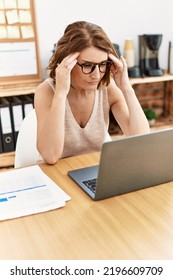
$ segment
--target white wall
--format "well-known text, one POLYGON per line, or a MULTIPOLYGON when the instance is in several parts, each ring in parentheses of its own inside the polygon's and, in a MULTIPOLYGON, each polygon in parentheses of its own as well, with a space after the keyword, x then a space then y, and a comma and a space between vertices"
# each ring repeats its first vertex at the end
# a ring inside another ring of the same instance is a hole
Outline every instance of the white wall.
POLYGON ((77 20, 84 20, 92 22, 102 26, 112 41, 113 42, 119 44, 121 52, 123 52, 124 44, 125 39, 130 37, 135 41, 136 65, 138 65, 138 35, 148 33, 152 34, 153 33, 163 34, 162 43, 159 52, 159 57, 160 67, 165 69, 167 68, 168 52, 168 42, 173 40, 173 0, 167 0, 162 1, 154 0, 86 0, 35 0, 36 18, 40 54, 42 67, 46 67, 49 59, 52 53, 53 44, 57 42, 62 35, 65 27, 70 23, 77 20))

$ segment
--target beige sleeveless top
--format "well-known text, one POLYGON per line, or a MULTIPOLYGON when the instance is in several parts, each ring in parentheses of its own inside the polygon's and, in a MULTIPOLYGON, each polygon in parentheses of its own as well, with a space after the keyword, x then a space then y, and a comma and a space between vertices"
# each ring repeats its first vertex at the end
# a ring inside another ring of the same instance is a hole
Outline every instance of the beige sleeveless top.
MULTIPOLYGON (((81 128, 75 119, 72 112, 67 98, 66 102, 65 115, 65 138, 64 147, 62 155, 62 158, 67 157, 94 152, 96 151, 100 151, 102 146, 103 142, 107 141, 111 141, 111 138, 108 132, 109 120, 109 113, 110 107, 108 101, 108 96, 106 87, 102 86, 99 90, 96 91, 95 101, 92 113, 85 127, 81 128)), ((46 79, 46 80, 55 93, 55 86, 53 80, 50 78, 46 79)))

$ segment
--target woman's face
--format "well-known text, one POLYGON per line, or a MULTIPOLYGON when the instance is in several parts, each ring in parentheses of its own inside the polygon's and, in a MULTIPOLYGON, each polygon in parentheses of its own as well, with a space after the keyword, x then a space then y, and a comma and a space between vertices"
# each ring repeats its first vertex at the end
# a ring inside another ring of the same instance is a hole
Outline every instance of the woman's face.
POLYGON ((89 48, 83 50, 77 58, 77 63, 74 67, 71 73, 71 83, 73 87, 77 89, 92 90, 96 90, 100 81, 103 77, 105 73, 101 73, 105 70, 106 61, 108 60, 108 55, 106 52, 102 51, 97 48, 93 47, 89 47, 89 48), (101 65, 94 65, 94 63, 99 64, 101 63, 101 65), (92 72, 88 74, 88 73, 92 68, 92 72), (83 71, 87 73, 87 74, 83 73, 83 71), (82 71, 82 66, 84 66, 82 71), (96 68, 94 69, 93 65, 96 68))

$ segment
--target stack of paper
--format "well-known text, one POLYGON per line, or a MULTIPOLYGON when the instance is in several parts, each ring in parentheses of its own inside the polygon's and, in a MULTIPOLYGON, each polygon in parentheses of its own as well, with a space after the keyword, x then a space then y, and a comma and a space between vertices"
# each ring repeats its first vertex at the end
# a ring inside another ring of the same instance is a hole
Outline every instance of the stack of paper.
POLYGON ((71 198, 41 170, 39 166, 35 165, 36 166, 27 167, 19 169, 15 169, 10 171, 0 173, 0 220, 10 219, 37 213, 43 212, 54 209, 64 206, 66 201, 67 201, 71 198))

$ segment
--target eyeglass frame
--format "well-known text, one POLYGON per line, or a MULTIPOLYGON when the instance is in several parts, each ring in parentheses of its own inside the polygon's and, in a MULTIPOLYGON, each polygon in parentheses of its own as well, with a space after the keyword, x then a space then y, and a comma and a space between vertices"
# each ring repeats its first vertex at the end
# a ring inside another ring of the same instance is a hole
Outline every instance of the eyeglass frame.
POLYGON ((98 67, 100 72, 101 73, 106 73, 106 71, 110 68, 113 63, 113 61, 109 60, 108 60, 98 63, 89 62, 81 64, 78 62, 76 64, 81 67, 83 73, 87 75, 87 74, 91 74, 95 69, 98 64, 98 67), (92 66, 91 67, 91 71, 88 73, 83 72, 83 67, 87 65, 88 64, 94 65, 92 66), (103 63, 106 63, 106 70, 103 72, 104 71, 100 71, 100 68, 103 63))

